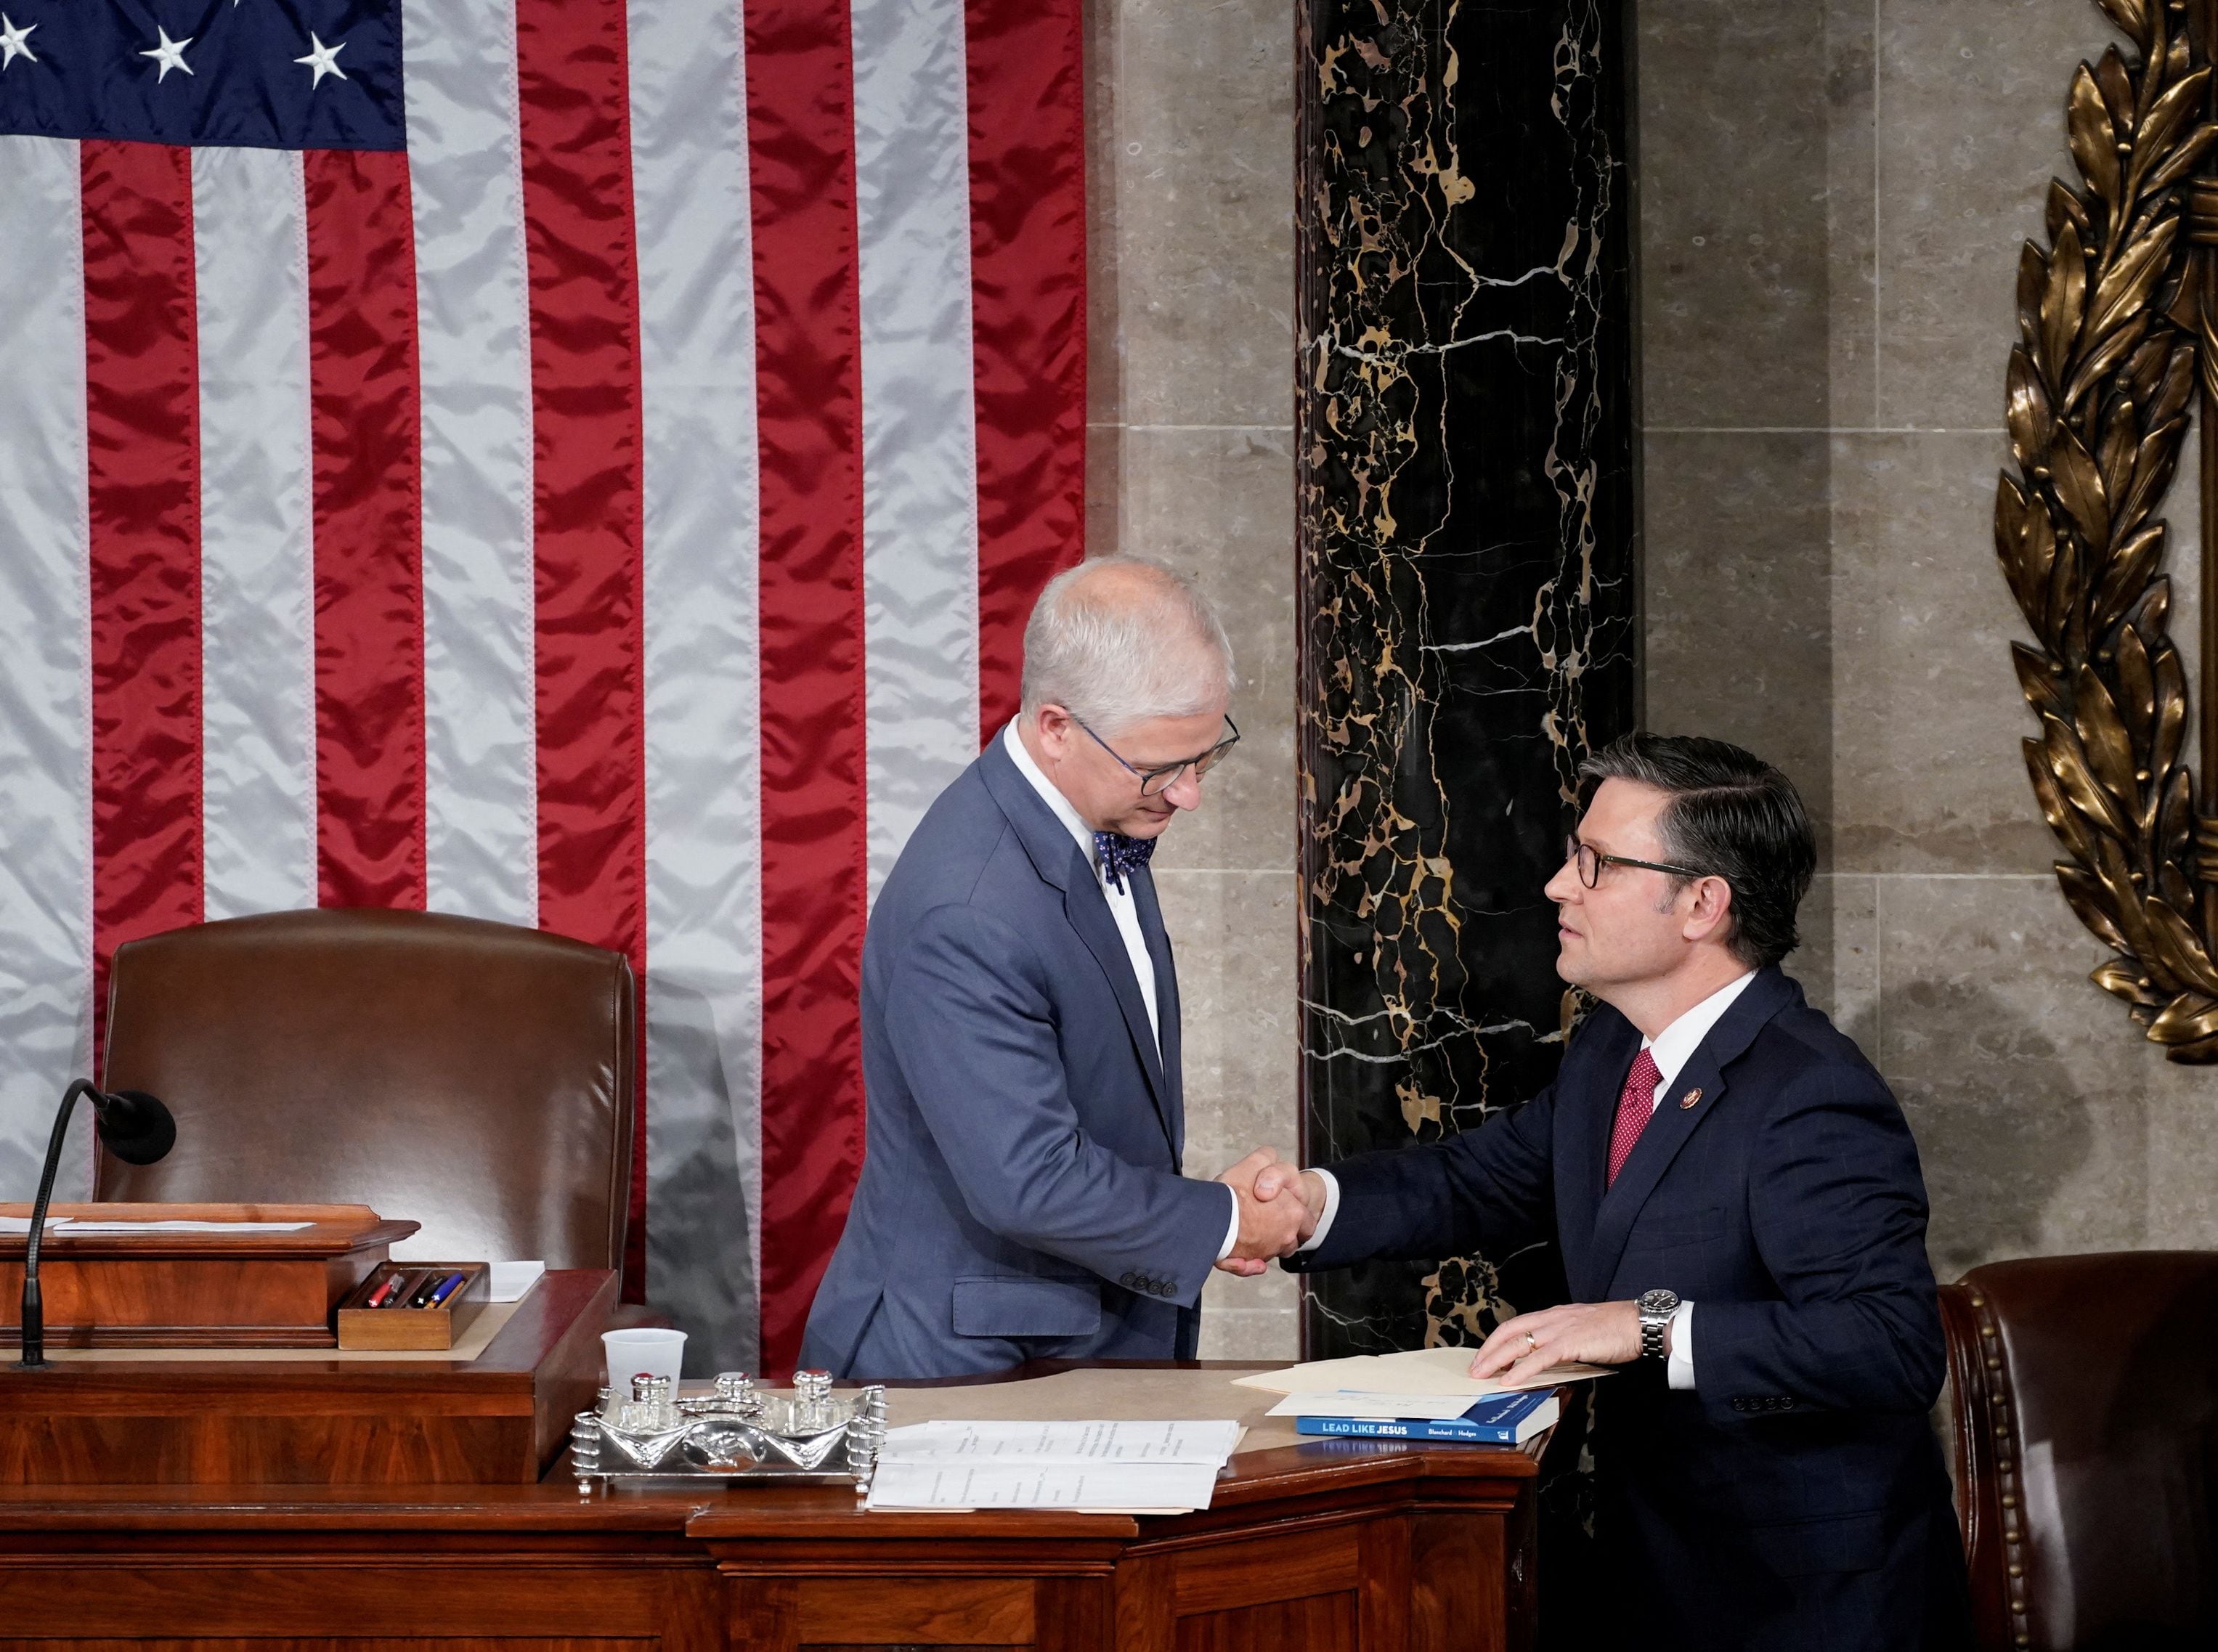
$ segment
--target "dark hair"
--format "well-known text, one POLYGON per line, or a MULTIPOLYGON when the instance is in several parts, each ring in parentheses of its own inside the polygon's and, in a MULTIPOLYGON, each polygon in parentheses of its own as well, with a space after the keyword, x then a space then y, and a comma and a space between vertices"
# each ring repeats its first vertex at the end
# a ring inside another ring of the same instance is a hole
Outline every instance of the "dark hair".
POLYGON ((1732 891, 1730 946, 1735 955, 1755 968, 1776 964, 1797 947, 1796 912, 1814 875, 1816 857, 1813 830, 1797 790, 1782 772, 1740 747, 1712 739, 1661 735, 1643 731, 1625 735, 1583 760, 1579 771, 1583 780, 1625 779, 1655 788, 1669 795, 1657 825, 1664 858, 1724 878, 1732 891))

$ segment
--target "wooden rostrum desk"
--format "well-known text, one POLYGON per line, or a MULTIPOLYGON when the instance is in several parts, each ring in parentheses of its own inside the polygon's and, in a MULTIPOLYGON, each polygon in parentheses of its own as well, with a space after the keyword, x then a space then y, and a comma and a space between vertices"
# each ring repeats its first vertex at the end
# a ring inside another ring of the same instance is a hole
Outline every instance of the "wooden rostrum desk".
MULTIPOLYGON (((1294 1439, 1283 1419, 1255 1423, 1207 1511, 1174 1517, 1012 1513, 867 1513, 847 1488, 802 1486, 579 1494, 560 1456, 576 1372, 546 1374, 597 1337, 615 1299, 608 1275, 551 1273, 468 1370, 439 1359, 115 1364, 86 1352, 50 1373, 0 1375, 0 1652, 802 1652, 802 1649, 1040 1648, 1042 1652, 1230 1652, 1246 1648, 1479 1652, 1530 1645, 1534 1599, 1532 1455, 1440 1445, 1294 1439), (34 1480, 57 1451, 123 1450, 154 1372, 204 1406, 190 1455, 167 1457, 172 1484, 70 1484, 34 1480), (549 1471, 526 1483, 327 1483, 326 1463, 362 1476, 424 1462, 505 1463, 524 1437, 549 1471), (415 1432, 385 1422, 384 1445, 368 1450, 355 1437, 406 1405, 419 1388, 442 1422, 415 1432), (234 1432, 258 1477, 190 1484, 222 1469, 234 1432), (301 1429, 236 1401, 260 1387, 301 1429)), ((1223 1382, 1238 1366, 1120 1369, 1117 1392, 1223 1382)), ((1003 1410, 985 1385, 931 1394, 932 1414, 991 1415, 1003 1410)), ((896 1425, 925 1396, 895 1393, 896 1425)))

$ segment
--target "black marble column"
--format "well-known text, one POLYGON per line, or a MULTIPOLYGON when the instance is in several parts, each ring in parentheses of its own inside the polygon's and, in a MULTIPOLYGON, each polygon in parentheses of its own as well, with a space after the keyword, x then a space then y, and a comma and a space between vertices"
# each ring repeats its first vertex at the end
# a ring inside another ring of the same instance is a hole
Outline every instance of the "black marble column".
MULTIPOLYGON (((1312 1162, 1439 1138, 1527 1098, 1552 1075, 1572 1007, 1554 973, 1553 909, 1540 890, 1559 863, 1582 754, 1633 725, 1638 692, 1628 43, 1618 0, 1538 0, 1481 6, 1447 0, 1304 0, 1300 40, 1299 378, 1305 1150, 1312 1162)), ((1310 1281, 1304 1331, 1313 1356, 1478 1340, 1500 1315, 1560 1299, 1552 1247, 1520 1254, 1367 1265, 1310 1281)))

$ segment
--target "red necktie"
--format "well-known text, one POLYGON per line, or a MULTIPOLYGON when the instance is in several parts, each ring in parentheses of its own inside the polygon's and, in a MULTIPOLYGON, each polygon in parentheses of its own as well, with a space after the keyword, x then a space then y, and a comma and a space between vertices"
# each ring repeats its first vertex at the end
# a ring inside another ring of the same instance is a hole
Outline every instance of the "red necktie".
POLYGON ((1606 1186, 1614 1183, 1632 1148, 1653 1114, 1655 1091, 1662 1076, 1649 1050, 1644 1048, 1637 1055, 1627 1075, 1616 1111, 1610 1146, 1606 1186))

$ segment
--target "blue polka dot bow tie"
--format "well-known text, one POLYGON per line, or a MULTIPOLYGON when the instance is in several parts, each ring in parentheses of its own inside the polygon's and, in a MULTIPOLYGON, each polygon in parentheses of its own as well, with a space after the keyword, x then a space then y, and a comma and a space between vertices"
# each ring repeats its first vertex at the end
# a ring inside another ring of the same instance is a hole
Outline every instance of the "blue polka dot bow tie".
POLYGON ((1094 838, 1099 864, 1111 884, 1121 890, 1125 888, 1124 874, 1147 866, 1156 844, 1154 839, 1137 839, 1110 832, 1095 832, 1094 838))

